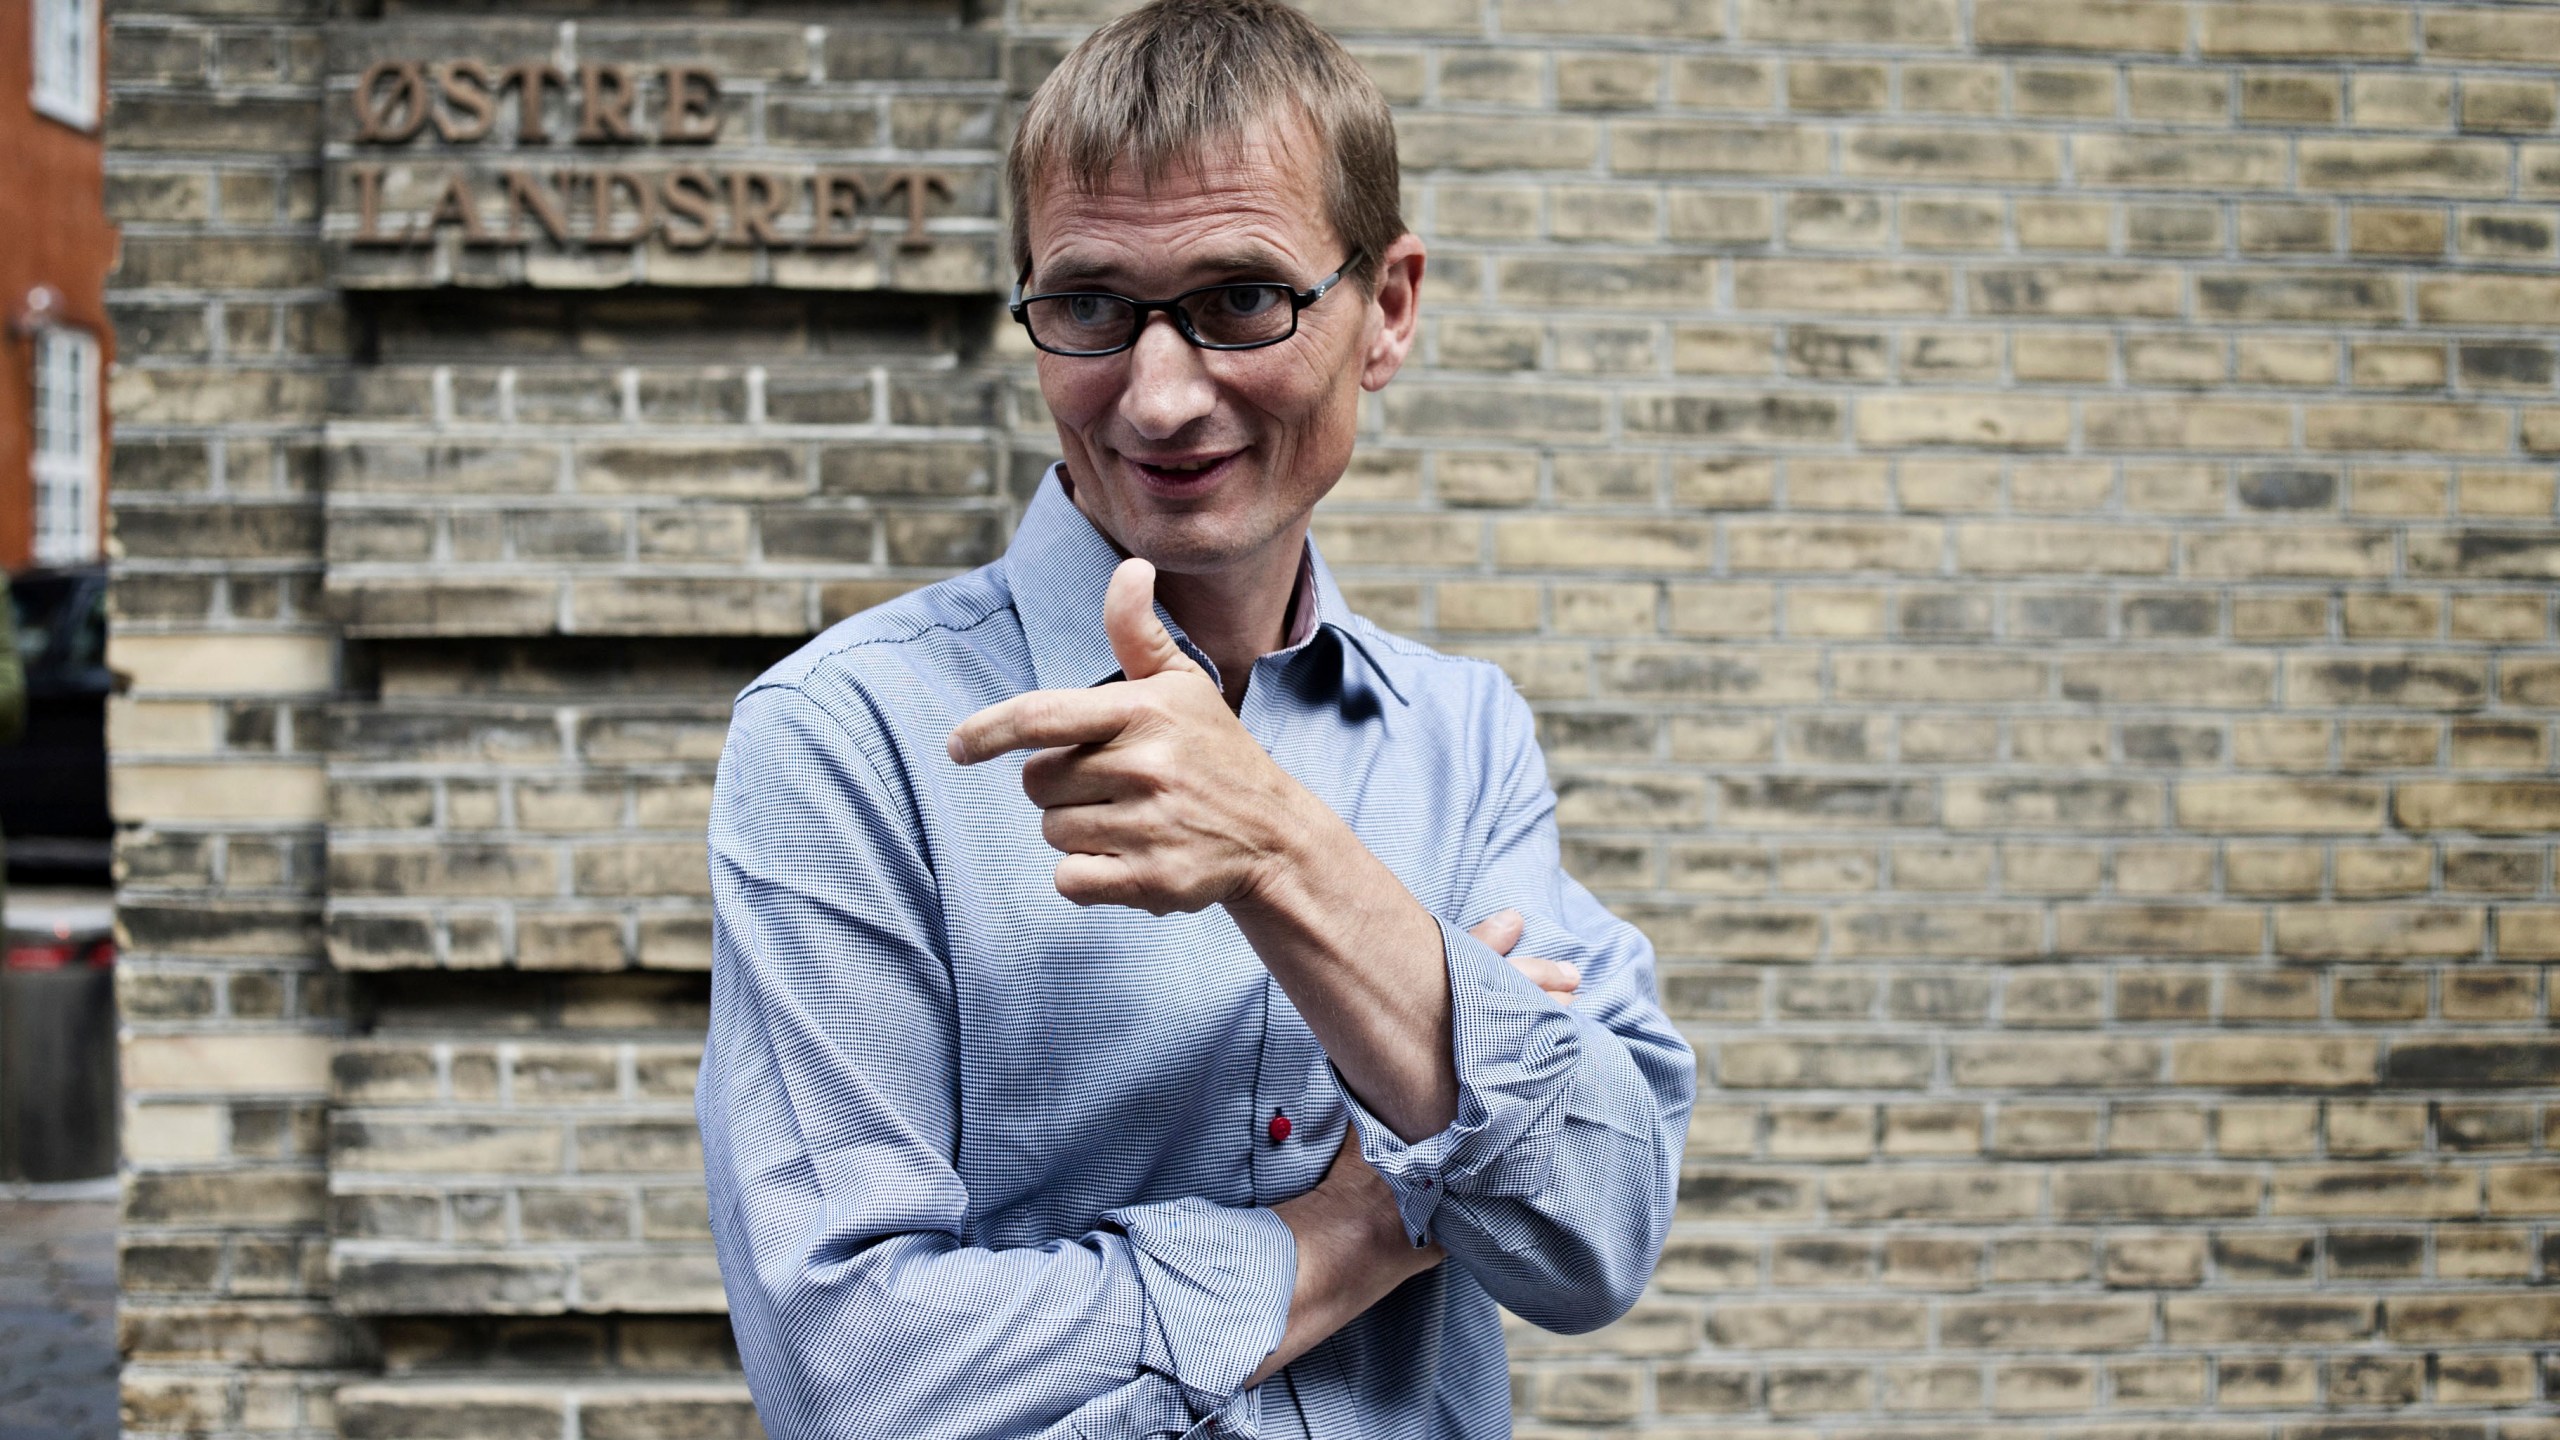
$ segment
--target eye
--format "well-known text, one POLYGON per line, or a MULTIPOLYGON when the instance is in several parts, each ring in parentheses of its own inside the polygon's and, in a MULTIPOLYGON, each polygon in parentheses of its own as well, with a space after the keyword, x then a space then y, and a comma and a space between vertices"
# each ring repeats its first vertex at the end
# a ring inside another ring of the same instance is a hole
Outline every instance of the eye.
POLYGON ((1235 286, 1220 292, 1217 303, 1219 311, 1229 317, 1243 319, 1260 316, 1281 303, 1279 287, 1264 285, 1235 286))
POLYGON ((1067 298, 1064 303, 1071 323, 1082 326, 1103 324, 1112 314, 1116 306, 1110 298, 1098 295, 1076 295, 1067 298))

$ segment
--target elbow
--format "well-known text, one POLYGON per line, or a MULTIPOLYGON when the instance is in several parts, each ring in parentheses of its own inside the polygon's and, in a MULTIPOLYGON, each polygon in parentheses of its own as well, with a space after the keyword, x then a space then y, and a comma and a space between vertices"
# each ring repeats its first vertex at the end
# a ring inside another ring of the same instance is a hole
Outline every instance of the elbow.
POLYGON ((1647 1168, 1637 1165, 1624 1190, 1611 1195, 1586 1194, 1556 1207, 1539 1206, 1533 1228, 1536 1244, 1500 1255, 1496 1264, 1475 1267, 1486 1287, 1508 1310, 1551 1333, 1581 1336, 1625 1317, 1645 1294, 1666 1242, 1675 1198, 1676 1161, 1647 1168))
POLYGON ((1473 1267, 1489 1292, 1512 1313, 1544 1330, 1563 1335, 1583 1335, 1621 1319, 1644 1296, 1663 1244, 1663 1226, 1648 1224, 1649 1212, 1621 1229, 1589 1230, 1551 1223, 1544 1241, 1527 1254, 1505 1254, 1496 1264, 1473 1267))
POLYGON ((1553 1333, 1575 1337, 1597 1331, 1625 1316, 1643 1295, 1651 1267, 1622 1264, 1607 1267, 1603 1274, 1572 1278, 1554 1277, 1524 1293, 1500 1298, 1519 1317, 1553 1333))
POLYGON ((1576 1288, 1558 1324, 1548 1327, 1562 1334, 1577 1335, 1600 1329, 1621 1319, 1642 1299, 1659 1259, 1662 1237, 1657 1233, 1647 1235, 1639 1222, 1628 1234, 1613 1237, 1613 1242, 1594 1254, 1595 1277, 1576 1288))

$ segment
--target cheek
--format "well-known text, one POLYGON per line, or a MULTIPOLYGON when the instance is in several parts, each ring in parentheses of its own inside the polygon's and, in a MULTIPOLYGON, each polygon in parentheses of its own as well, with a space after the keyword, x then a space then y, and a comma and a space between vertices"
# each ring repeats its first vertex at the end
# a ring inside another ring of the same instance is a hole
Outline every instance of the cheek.
POLYGON ((1036 366, 1042 397, 1053 417, 1070 430, 1081 431, 1108 409, 1118 390, 1113 367, 1089 361, 1072 362, 1045 356, 1036 366))

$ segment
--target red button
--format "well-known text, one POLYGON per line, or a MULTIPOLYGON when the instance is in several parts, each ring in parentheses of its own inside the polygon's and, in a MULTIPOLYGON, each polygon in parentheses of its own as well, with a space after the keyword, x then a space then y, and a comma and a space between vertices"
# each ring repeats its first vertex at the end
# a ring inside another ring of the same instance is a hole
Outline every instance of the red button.
POLYGON ((1272 1144, 1285 1142, 1292 1129, 1291 1123, 1285 1114, 1275 1109, 1274 1115, 1268 1124, 1267 1131, 1272 1144))

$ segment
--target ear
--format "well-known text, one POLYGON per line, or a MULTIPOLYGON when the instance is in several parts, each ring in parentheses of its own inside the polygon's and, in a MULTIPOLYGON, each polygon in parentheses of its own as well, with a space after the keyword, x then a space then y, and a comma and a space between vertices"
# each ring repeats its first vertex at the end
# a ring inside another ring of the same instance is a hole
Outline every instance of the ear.
POLYGON ((1409 231, 1393 242, 1382 256, 1370 303, 1374 328, 1369 332, 1361 379, 1363 389, 1374 392, 1382 388, 1399 372, 1418 335, 1418 303, 1426 256, 1423 242, 1409 231))

